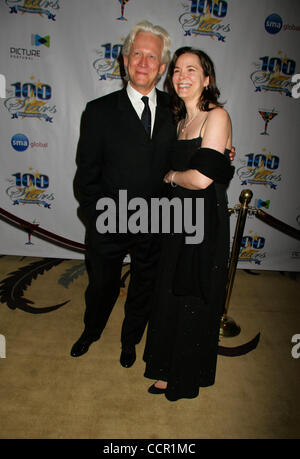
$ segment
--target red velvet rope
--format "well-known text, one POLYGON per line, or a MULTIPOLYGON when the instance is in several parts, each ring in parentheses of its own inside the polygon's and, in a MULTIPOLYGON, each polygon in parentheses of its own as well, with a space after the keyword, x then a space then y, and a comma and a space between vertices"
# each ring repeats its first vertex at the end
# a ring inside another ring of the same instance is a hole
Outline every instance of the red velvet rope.
MULTIPOLYGON (((0 209, 0 216, 4 217, 8 221, 15 223, 20 226, 24 229, 45 237, 50 240, 77 251, 83 252, 87 249, 85 245, 71 240, 55 234, 27 221, 20 218, 1 208, 0 209)), ((256 214, 257 218, 291 236, 295 238, 300 239, 300 231, 296 229, 291 227, 268 214, 263 211, 259 210, 256 214)))
MULTIPOLYGON (((84 252, 87 247, 83 244, 78 243, 66 238, 57 235, 42 228, 35 224, 26 221, 20 218, 1 208, 0 209, 0 216, 4 217, 4 219, 8 221, 16 224, 20 226, 24 229, 33 233, 37 233, 37 234, 57 243, 58 243, 74 250, 78 250, 84 252)), ((229 348, 222 346, 218 346, 218 354, 225 356, 232 356, 230 357, 239 356, 245 354, 256 348, 259 342, 260 334, 258 334, 254 339, 243 345, 231 348, 229 348)), ((30 308, 30 311, 28 305, 26 305, 26 309, 22 308, 28 312, 48 312, 64 305, 66 302, 59 305, 53 307, 47 308, 45 310, 30 308)), ((13 309, 18 306, 13 305, 13 309)))
POLYGON ((0 209, 0 216, 4 217, 5 219, 18 225, 22 227, 26 230, 28 230, 32 233, 43 236, 51 241, 57 242, 59 244, 78 251, 83 252, 85 251, 86 247, 85 245, 71 240, 55 234, 27 221, 20 218, 1 208, 0 209))

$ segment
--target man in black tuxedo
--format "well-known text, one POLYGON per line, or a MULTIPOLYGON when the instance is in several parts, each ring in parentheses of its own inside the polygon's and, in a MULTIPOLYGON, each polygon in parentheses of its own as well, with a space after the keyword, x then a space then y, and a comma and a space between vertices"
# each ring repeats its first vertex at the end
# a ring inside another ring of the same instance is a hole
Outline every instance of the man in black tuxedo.
POLYGON ((170 59, 170 39, 168 33, 160 27, 145 21, 134 26, 124 44, 122 53, 125 67, 129 81, 126 88, 112 93, 88 103, 82 118, 81 132, 78 147, 78 162, 77 179, 80 206, 86 218, 87 224, 86 242, 87 246, 86 258, 89 280, 85 296, 86 304, 84 319, 85 328, 79 339, 72 347, 71 356, 78 357, 87 352, 92 342, 99 339, 119 294, 121 271, 124 258, 128 252, 131 258, 130 280, 121 335, 122 351, 120 361, 122 366, 127 368, 133 365, 136 358, 135 346, 142 338, 149 316, 149 299, 153 289, 156 265, 159 253, 159 238, 154 234, 113 234, 109 233, 101 234, 97 231, 96 222, 99 212, 95 209, 99 198, 108 197, 114 199, 118 207, 119 190, 127 190, 127 200, 140 196, 148 201, 153 197, 162 197, 164 184, 163 179, 169 169, 168 160, 171 144, 177 134, 169 106, 169 96, 155 87, 159 77, 163 74, 170 59))

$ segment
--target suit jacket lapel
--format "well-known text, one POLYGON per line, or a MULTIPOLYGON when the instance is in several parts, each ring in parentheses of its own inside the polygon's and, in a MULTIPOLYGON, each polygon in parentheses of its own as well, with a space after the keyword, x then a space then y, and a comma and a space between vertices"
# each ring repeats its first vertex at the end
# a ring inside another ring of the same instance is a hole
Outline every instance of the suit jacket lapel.
POLYGON ((118 109, 120 110, 121 114, 122 121, 127 125, 129 130, 134 132, 136 136, 141 136, 143 141, 149 139, 147 134, 142 123, 137 114, 127 94, 126 88, 123 88, 119 94, 118 109))
POLYGON ((169 111, 170 110, 169 106, 166 102, 160 91, 156 90, 157 96, 157 100, 156 113, 155 120, 152 137, 153 138, 159 135, 161 132, 162 127, 164 123, 169 117, 170 116, 169 111))
MULTIPOLYGON (((142 140, 150 140, 134 108, 131 103, 129 98, 125 87, 119 93, 118 109, 120 110, 121 114, 121 120, 127 125, 129 129, 134 131, 136 135, 141 136, 142 140)), ((162 91, 156 90, 157 98, 157 102, 155 118, 154 126, 152 135, 152 139, 162 134, 162 128, 165 123, 170 117, 170 108, 167 101, 161 92, 162 91)))

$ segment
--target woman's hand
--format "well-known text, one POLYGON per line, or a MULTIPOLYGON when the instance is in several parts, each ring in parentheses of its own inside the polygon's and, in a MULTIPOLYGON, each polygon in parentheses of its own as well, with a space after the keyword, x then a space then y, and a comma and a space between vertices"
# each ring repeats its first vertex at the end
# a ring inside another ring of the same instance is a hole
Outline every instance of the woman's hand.
POLYGON ((172 170, 171 170, 165 175, 164 180, 164 182, 167 183, 175 183, 174 180, 173 180, 176 173, 176 171, 172 170))
POLYGON ((211 184, 213 180, 196 170, 189 169, 185 171, 177 171, 171 170, 165 175, 164 180, 165 183, 170 183, 173 187, 180 186, 192 190, 205 189, 211 184))

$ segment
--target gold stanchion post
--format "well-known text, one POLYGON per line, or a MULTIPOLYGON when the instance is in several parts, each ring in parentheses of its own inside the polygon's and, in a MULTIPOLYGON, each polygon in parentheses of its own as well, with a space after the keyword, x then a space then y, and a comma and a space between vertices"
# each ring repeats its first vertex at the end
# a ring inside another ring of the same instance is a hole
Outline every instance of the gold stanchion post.
POLYGON ((226 337, 230 337, 237 336, 240 332, 240 327, 236 324, 234 320, 227 315, 229 307, 229 303, 232 291, 235 274, 239 256, 240 248, 244 230, 248 210, 248 206, 252 198, 253 194, 251 190, 243 190, 240 195, 239 200, 241 204, 239 209, 239 213, 235 230, 229 266, 225 305, 224 308, 224 313, 221 320, 220 331, 220 336, 226 337))

